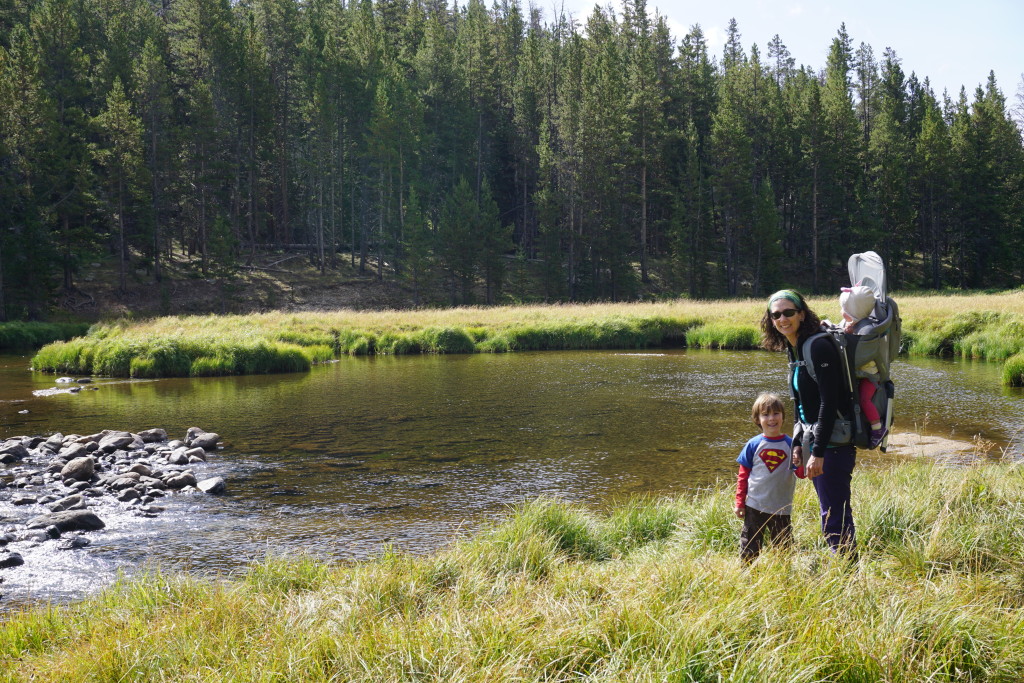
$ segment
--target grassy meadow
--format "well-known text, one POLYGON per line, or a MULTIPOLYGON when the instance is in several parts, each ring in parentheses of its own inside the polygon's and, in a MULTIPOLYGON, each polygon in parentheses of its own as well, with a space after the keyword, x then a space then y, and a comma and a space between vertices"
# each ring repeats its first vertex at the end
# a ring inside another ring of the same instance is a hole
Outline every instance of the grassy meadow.
POLYGON ((329 564, 301 557, 267 559, 235 577, 214 580, 153 572, 72 605, 29 609, 0 620, 0 681, 66 680, 227 681, 984 681, 1021 680, 1024 666, 1024 466, 1007 462, 950 468, 917 460, 889 468, 860 468, 854 479, 854 502, 861 556, 854 564, 823 549, 812 486, 799 483, 794 514, 796 545, 792 550, 770 550, 749 567, 736 559, 739 521, 732 516, 730 483, 664 500, 633 501, 600 514, 548 499, 521 504, 504 522, 424 558, 388 551, 376 559, 353 564, 329 564))
MULTIPOLYGON (((582 304, 384 311, 277 312, 248 315, 171 316, 139 321, 119 321, 94 325, 85 336, 43 347, 33 360, 34 368, 50 372, 143 377, 224 375, 298 371, 344 355, 496 352, 609 348, 645 348, 671 346, 742 349, 756 348, 759 340, 757 325, 764 306, 764 300, 697 301, 681 299, 656 303, 582 304)), ((1024 289, 994 294, 945 294, 896 296, 903 318, 906 351, 919 355, 957 355, 1005 363, 1004 383, 1024 386, 1024 289)), ((839 318, 837 298, 811 298, 811 305, 823 317, 839 318)))

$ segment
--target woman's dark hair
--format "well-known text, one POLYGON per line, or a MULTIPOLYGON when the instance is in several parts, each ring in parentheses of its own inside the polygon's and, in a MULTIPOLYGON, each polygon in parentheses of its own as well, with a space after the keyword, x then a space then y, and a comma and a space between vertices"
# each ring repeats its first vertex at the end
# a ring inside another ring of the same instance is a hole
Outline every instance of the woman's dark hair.
MULTIPOLYGON (((789 345, 788 340, 775 327, 770 314, 770 302, 765 310, 760 323, 762 337, 761 344, 763 348, 773 351, 782 351, 787 349, 789 345)), ((799 337, 806 337, 818 331, 821 325, 819 317, 809 308, 803 296, 794 290, 787 290, 797 298, 795 304, 797 309, 804 312, 804 318, 798 330, 799 337)))

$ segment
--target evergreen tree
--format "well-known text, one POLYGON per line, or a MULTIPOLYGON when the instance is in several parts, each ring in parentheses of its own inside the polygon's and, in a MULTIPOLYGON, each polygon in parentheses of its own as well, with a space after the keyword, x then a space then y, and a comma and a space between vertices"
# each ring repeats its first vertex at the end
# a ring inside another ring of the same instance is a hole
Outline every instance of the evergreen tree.
POLYGON ((148 39, 145 45, 133 79, 136 85, 136 100, 143 126, 143 154, 151 184, 149 195, 151 203, 149 218, 151 229, 150 253, 152 258, 154 279, 159 283, 162 279, 161 255, 165 251, 164 234, 161 229, 167 213, 168 197, 165 190, 174 174, 172 167, 172 155, 173 151, 172 128, 173 104, 169 87, 169 76, 165 55, 153 39, 148 39))
POLYGON ((127 291, 126 273, 129 254, 128 225, 138 214, 138 199, 146 187, 142 151, 143 124, 131 111, 129 101, 119 78, 115 78, 114 84, 107 98, 106 107, 96 119, 103 144, 97 149, 96 156, 104 170, 106 188, 105 197, 106 212, 117 236, 117 248, 119 267, 119 286, 122 293, 127 291))

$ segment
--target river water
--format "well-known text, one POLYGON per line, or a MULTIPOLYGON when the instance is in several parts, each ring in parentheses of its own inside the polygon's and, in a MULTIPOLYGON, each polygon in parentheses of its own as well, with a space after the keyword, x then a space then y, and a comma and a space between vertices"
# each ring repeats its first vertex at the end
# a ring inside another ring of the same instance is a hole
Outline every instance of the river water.
MULTIPOLYGON (((737 451, 757 430, 749 421, 749 405, 760 390, 786 391, 783 356, 764 352, 674 350, 645 352, 600 351, 363 358, 347 358, 301 374, 145 381, 96 379, 96 391, 53 393, 55 376, 27 371, 31 356, 0 356, 0 438, 57 432, 87 434, 107 428, 137 431, 160 426, 179 439, 191 425, 220 433, 227 446, 196 471, 199 476, 225 476, 229 487, 226 496, 176 495, 160 501, 168 509, 155 518, 138 518, 115 502, 95 509, 108 528, 91 534, 91 547, 61 552, 55 543, 11 545, 27 560, 25 566, 0 571, 4 606, 27 600, 72 600, 109 584, 119 571, 131 574, 146 566, 228 575, 265 555, 298 552, 336 559, 361 559, 389 545, 415 553, 426 553, 508 513, 511 504, 547 495, 601 509, 636 495, 671 495, 733 479, 737 451)), ((1024 426, 1024 392, 999 385, 999 367, 993 364, 919 358, 895 363, 899 428, 969 441, 974 435, 1019 448, 1024 426)), ((12 507, 10 489, 0 490, 0 517, 43 512, 12 507)), ((873 454, 860 458, 864 466, 882 466, 895 457, 873 454)))

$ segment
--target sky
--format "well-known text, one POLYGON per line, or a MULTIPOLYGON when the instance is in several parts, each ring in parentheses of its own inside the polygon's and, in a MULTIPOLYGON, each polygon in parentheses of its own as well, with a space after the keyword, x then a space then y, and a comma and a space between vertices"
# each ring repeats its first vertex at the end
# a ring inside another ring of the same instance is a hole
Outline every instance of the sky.
MULTIPOLYGON (((977 85, 984 85, 992 69, 1010 108, 1016 103, 1024 66, 1024 0, 973 0, 969 2, 946 0, 865 0, 838 2, 812 2, 804 0, 647 0, 649 13, 656 11, 667 18, 676 45, 695 23, 700 25, 708 42, 709 52, 720 59, 729 19, 736 18, 744 51, 749 55, 751 46, 756 43, 764 58, 773 35, 778 34, 799 66, 804 64, 820 71, 825 67, 828 50, 844 21, 855 52, 862 42, 870 45, 879 64, 887 46, 894 49, 907 76, 913 71, 922 82, 926 76, 939 99, 945 88, 955 100, 963 84, 971 101, 977 85)), ((552 8, 564 2, 565 11, 583 23, 596 6, 594 0, 533 0, 548 18, 553 15, 552 8)), ((621 17, 621 0, 611 0, 611 6, 621 17)), ((608 0, 597 3, 607 8, 608 0)))

